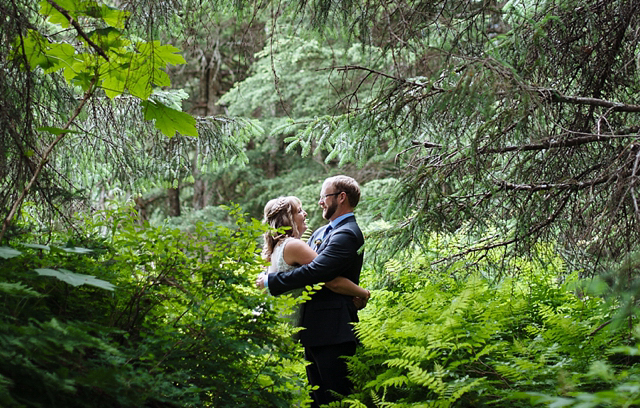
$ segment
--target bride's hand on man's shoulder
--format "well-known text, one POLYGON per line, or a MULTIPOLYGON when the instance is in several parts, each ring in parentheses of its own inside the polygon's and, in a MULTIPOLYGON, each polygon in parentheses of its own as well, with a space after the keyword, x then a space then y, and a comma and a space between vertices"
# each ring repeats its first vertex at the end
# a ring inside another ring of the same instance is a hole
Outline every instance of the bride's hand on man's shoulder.
POLYGON ((371 296, 370 290, 369 292, 367 289, 368 295, 366 298, 358 297, 353 297, 353 301, 355 306, 356 306, 357 310, 361 310, 365 308, 371 296))

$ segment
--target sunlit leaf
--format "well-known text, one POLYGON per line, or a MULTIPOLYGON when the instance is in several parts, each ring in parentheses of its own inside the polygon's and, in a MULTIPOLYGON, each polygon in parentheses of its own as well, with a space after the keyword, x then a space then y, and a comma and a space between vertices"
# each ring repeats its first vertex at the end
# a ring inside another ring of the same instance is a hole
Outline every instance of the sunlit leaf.
POLYGON ((185 64, 186 62, 183 56, 179 54, 180 49, 170 45, 163 45, 158 41, 147 43, 139 43, 138 48, 141 54, 155 58, 160 59, 163 63, 175 65, 181 64, 185 64))
POLYGON ((34 269, 40 276, 52 276, 73 286, 88 285, 99 287, 108 290, 114 290, 115 286, 109 282, 96 278, 93 276, 74 273, 65 269, 59 269, 59 270, 44 268, 34 269))
POLYGON ((3 246, 4 247, 0 247, 0 257, 4 258, 5 259, 12 258, 21 255, 21 252, 16 250, 12 248, 3 246))
POLYGON ((154 120, 157 128, 168 137, 173 137, 177 131, 186 136, 198 136, 198 132, 196 128, 196 121, 194 117, 188 114, 168 107, 160 103, 148 100, 141 103, 144 110, 144 116, 146 120, 154 120))
MULTIPOLYGON (((64 28, 68 28, 70 24, 68 19, 51 5, 47 0, 42 0, 40 3, 40 14, 47 16, 50 22, 56 24, 60 24, 64 28)), ((75 1, 71 0, 57 0, 56 2, 60 7, 69 12, 71 16, 75 16, 76 6, 75 1)))

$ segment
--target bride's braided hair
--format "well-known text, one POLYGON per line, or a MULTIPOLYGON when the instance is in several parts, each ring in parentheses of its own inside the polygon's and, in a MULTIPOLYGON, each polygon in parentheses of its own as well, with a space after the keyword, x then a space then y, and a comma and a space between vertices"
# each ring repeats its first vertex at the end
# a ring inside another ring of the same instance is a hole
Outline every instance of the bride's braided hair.
POLYGON ((278 229, 282 227, 291 227, 282 234, 276 232, 272 230, 265 232, 264 237, 264 245, 262 253, 263 258, 269 260, 274 249, 277 244, 289 236, 297 236, 298 230, 294 218, 295 212, 301 205, 300 201, 297 197, 291 196, 282 196, 271 200, 265 205, 263 222, 264 222, 274 229, 278 229))

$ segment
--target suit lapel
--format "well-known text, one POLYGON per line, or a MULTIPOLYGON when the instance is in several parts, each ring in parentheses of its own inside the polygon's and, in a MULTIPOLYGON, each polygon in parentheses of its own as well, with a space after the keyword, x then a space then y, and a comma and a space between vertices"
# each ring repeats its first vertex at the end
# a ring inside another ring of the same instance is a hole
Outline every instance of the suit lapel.
POLYGON ((328 224, 322 228, 317 231, 317 235, 314 239, 314 247, 312 247, 317 253, 321 253, 326 246, 329 241, 329 239, 334 233, 348 222, 354 217, 351 216, 344 219, 329 232, 326 237, 322 238, 324 231, 328 225, 328 224), (321 241, 318 243, 319 239, 321 241))
POLYGON ((318 253, 321 245, 322 240, 321 238, 324 232, 325 227, 327 226, 320 228, 314 232, 308 242, 308 244, 314 251, 318 253))

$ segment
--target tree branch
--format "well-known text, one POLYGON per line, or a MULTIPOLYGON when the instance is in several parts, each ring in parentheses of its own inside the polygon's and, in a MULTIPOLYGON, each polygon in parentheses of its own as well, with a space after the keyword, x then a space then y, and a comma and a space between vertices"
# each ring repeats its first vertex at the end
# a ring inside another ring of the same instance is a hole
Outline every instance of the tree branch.
POLYGON ((581 134, 581 136, 569 139, 561 139, 561 135, 556 138, 552 138, 536 143, 513 146, 507 146, 500 148, 487 148, 479 149, 477 153, 481 154, 504 153, 514 151, 533 151, 551 149, 556 148, 573 147, 595 142, 604 142, 615 139, 634 137, 638 137, 638 134, 631 134, 640 131, 640 127, 628 128, 629 134, 602 135, 594 134, 581 134))
POLYGON ((472 247, 466 250, 459 252, 448 257, 442 258, 431 263, 434 265, 463 257, 469 254, 484 251, 488 251, 495 248, 508 246, 517 242, 522 239, 532 236, 553 222, 561 214, 569 200, 570 195, 568 193, 564 198, 564 199, 556 209, 555 212, 550 215, 544 220, 528 229, 525 233, 519 236, 517 235, 511 239, 481 246, 472 247))
POLYGON ((442 91, 442 89, 436 87, 431 84, 422 84, 415 82, 408 81, 405 79, 393 76, 386 73, 362 66, 356 65, 347 65, 343 66, 333 66, 326 69, 341 71, 359 70, 368 72, 400 83, 409 85, 425 89, 429 89, 442 91))
MULTIPOLYGON (((504 190, 519 191, 527 191, 531 192, 549 190, 571 190, 575 191, 593 187, 593 186, 607 182, 611 177, 609 174, 600 178, 585 182, 571 181, 563 183, 553 183, 531 184, 518 184, 510 183, 504 180, 496 181, 495 184, 499 186, 504 190)), ((622 177, 627 176, 630 174, 623 174, 622 177)))
POLYGON ((412 145, 417 146, 423 146, 426 148, 440 148, 443 146, 440 144, 438 144, 426 141, 422 142, 421 141, 413 140, 412 143, 412 145))
POLYGON ((107 61, 109 61, 109 58, 104 51, 104 50, 94 43, 84 31, 77 21, 71 16, 67 10, 63 8, 54 1, 52 0, 47 0, 48 3, 65 17, 73 26, 81 37, 101 56, 107 61))
POLYGON ((97 78, 94 78, 80 103, 77 107, 68 121, 62 129, 63 131, 56 138, 46 149, 42 154, 41 159, 34 172, 29 182, 13 205, 9 213, 3 222, 2 229, 0 232, 0 242, 1 242, 12 219, 29 191, 35 183, 45 164, 47 163, 49 156, 56 145, 68 132, 65 132, 80 113, 82 109, 95 90, 94 85, 97 78))
POLYGON ((536 88, 532 88, 528 90, 540 93, 548 101, 559 103, 565 103, 603 107, 610 108, 614 111, 623 112, 640 112, 640 105, 625 104, 596 98, 582 97, 564 95, 554 89, 536 88))

